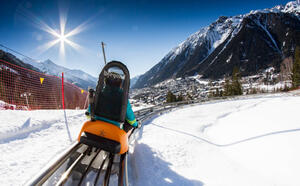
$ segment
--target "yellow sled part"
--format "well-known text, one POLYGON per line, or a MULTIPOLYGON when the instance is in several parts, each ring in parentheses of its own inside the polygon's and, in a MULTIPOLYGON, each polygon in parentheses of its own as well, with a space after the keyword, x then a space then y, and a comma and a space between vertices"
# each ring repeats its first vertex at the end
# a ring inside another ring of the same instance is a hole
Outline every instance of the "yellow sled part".
POLYGON ((83 132, 89 133, 104 138, 120 143, 121 146, 119 154, 122 154, 128 151, 128 135, 125 131, 114 125, 109 123, 97 120, 98 121, 89 121, 85 122, 79 134, 78 139, 79 143, 83 132))

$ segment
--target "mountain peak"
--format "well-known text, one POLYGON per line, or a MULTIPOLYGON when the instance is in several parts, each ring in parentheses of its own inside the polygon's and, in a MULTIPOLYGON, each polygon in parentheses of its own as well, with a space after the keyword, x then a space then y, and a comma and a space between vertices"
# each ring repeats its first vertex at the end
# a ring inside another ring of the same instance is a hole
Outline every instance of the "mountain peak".
POLYGON ((294 13, 300 13, 300 0, 296 1, 294 1, 288 2, 285 6, 283 11, 285 12, 294 13))
POLYGON ((300 9, 300 0, 296 1, 291 1, 289 2, 285 5, 278 5, 272 8, 267 8, 260 10, 253 10, 248 14, 263 13, 278 13, 282 12, 285 13, 294 13, 298 15, 299 17, 300 9))
MULTIPOLYGON (((167 79, 200 73, 214 78, 221 77, 225 73, 230 75, 232 65, 248 67, 251 73, 257 70, 257 64, 254 65, 250 63, 258 60, 262 64, 267 65, 272 65, 272 60, 280 64, 281 57, 291 54, 287 51, 292 51, 294 41, 297 36, 296 32, 299 28, 300 0, 294 1, 288 2, 285 6, 280 5, 270 8, 252 11, 248 14, 232 16, 220 16, 216 21, 194 33, 184 41, 174 48, 157 64, 138 79, 134 87, 139 88, 156 84, 167 79), (287 33, 287 30, 294 30, 296 31, 287 33), (217 67, 223 65, 223 69, 217 67), (269 51, 264 53, 260 51, 269 51), (220 70, 218 72, 213 70, 220 70)), ((262 65, 258 68, 266 67, 262 65)))
POLYGON ((220 16, 216 21, 216 23, 222 23, 226 21, 228 17, 226 16, 220 16))
POLYGON ((52 60, 48 59, 43 62, 35 62, 31 60, 25 59, 23 61, 37 68, 43 72, 47 74, 56 76, 60 77, 62 72, 64 72, 64 76, 66 80, 77 85, 78 86, 84 89, 88 89, 88 87, 92 87, 95 88, 97 83, 97 78, 94 77, 86 73, 81 70, 73 70, 59 65, 53 62, 52 60))
POLYGON ((49 64, 54 65, 52 64, 56 65, 58 64, 56 64, 52 61, 49 59, 46 60, 42 63, 49 64))

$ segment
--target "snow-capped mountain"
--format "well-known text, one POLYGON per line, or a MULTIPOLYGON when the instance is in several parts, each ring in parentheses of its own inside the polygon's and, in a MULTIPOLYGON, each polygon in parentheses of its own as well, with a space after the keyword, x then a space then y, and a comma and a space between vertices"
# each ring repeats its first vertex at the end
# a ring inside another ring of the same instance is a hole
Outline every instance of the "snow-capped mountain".
POLYGON ((201 29, 169 52, 160 62, 140 77, 134 87, 139 88, 153 85, 169 78, 188 76, 198 74, 208 78, 219 78, 231 73, 234 66, 240 67, 243 75, 248 75, 256 72, 269 66, 279 67, 283 57, 291 56, 296 45, 300 44, 299 34, 300 36, 300 7, 299 2, 292 1, 283 6, 277 6, 267 9, 252 11, 248 14, 229 17, 221 16, 214 22, 208 26, 201 29))
POLYGON ((42 72, 39 69, 31 65, 32 64, 25 63, 17 57, 14 55, 8 52, 6 52, 0 49, 0 59, 15 65, 28 69, 39 72, 42 72))
POLYGON ((131 78, 130 82, 130 86, 131 88, 134 87, 134 86, 139 78, 141 76, 139 75, 136 76, 132 78, 131 78))
POLYGON ((49 59, 43 62, 35 62, 31 60, 25 59, 23 59, 24 62, 29 64, 39 69, 43 72, 50 75, 58 76, 60 77, 62 72, 64 72, 64 76, 66 80, 82 88, 87 90, 89 88, 87 87, 95 88, 97 84, 97 78, 94 77, 86 73, 81 70, 73 70, 60 66, 56 64, 50 60, 49 59))

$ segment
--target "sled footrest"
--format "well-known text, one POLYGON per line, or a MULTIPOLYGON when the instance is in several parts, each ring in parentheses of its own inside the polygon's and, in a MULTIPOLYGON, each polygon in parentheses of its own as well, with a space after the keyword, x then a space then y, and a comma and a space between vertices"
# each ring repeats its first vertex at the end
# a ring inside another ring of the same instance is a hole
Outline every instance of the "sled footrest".
POLYGON ((86 136, 81 136, 80 139, 80 143, 87 144, 85 145, 91 146, 102 149, 109 152, 114 153, 116 154, 120 152, 121 148, 121 144, 119 142, 105 138, 86 132, 85 131, 86 136))

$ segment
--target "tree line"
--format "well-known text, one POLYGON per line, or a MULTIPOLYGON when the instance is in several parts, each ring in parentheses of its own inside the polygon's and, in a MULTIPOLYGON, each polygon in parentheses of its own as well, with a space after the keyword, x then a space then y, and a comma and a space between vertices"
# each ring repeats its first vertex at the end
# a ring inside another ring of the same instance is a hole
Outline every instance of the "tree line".
MULTIPOLYGON (((228 77, 225 78, 225 82, 223 87, 221 88, 223 89, 216 88, 215 91, 211 92, 209 96, 210 97, 235 96, 244 94, 243 93, 243 91, 241 83, 241 74, 239 68, 235 66, 233 69, 232 76, 228 77)), ((292 89, 296 89, 300 87, 300 48, 298 45, 295 50, 294 59, 293 58, 293 63, 291 66, 292 72, 290 77, 288 78, 292 80, 292 87, 288 87, 287 85, 280 89, 280 91, 288 91, 292 89)), ((167 103, 182 101, 184 100, 183 96, 181 94, 178 96, 174 95, 171 91, 168 91, 166 99, 167 103)), ((251 90, 246 92, 248 94, 256 94, 257 92, 256 88, 252 88, 251 90)), ((267 76, 269 75, 267 72, 267 76)))
POLYGON ((299 87, 300 85, 300 48, 298 45, 295 50, 294 63, 293 62, 292 77, 292 88, 294 88, 294 89, 299 87))
MULTIPOLYGON (((225 78, 225 83, 223 87, 223 90, 215 89, 217 90, 210 95, 212 97, 230 96, 241 95, 243 94, 243 92, 242 87, 240 81, 241 78, 239 68, 235 67, 234 67, 232 75, 229 79, 229 77, 225 78)), ((300 87, 300 48, 298 45, 295 50, 293 66, 292 64, 292 73, 291 77, 292 83, 292 87, 288 87, 286 84, 283 89, 282 87, 279 91, 288 91, 292 89, 296 89, 300 87)), ((254 88, 249 92, 246 93, 252 94, 256 94, 257 90, 254 88)))
POLYGON ((182 95, 181 94, 178 96, 177 96, 170 91, 168 91, 166 101, 168 103, 175 102, 184 101, 184 99, 182 95))

